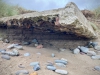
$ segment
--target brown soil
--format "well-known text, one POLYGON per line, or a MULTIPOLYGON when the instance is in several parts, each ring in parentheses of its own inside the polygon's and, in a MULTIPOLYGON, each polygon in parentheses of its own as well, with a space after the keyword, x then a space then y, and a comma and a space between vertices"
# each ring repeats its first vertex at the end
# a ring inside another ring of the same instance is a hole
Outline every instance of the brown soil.
MULTIPOLYGON (((9 60, 7 60, 0 58, 0 75, 15 75, 15 73, 19 70, 27 70, 31 73, 34 72, 33 67, 32 68, 29 64, 32 62, 36 62, 36 61, 40 62, 41 69, 38 72, 37 70, 38 75, 61 75, 59 74, 58 74, 52 71, 46 69, 46 63, 49 61, 54 62, 55 58, 56 59, 64 58, 68 60, 68 62, 67 67, 63 68, 59 67, 56 66, 57 69, 67 70, 69 74, 67 75, 100 75, 100 71, 97 71, 93 68, 96 66, 100 66, 100 60, 94 60, 90 58, 92 57, 85 55, 87 54, 81 55, 83 54, 78 54, 76 55, 72 53, 73 52, 68 49, 64 50, 66 51, 60 52, 58 50, 54 49, 46 48, 38 49, 34 47, 24 46, 24 48, 23 46, 24 50, 19 50, 19 52, 21 55, 17 57, 15 56, 16 57, 11 57, 11 59, 9 60), (23 56, 25 55, 23 54, 27 52, 29 52, 31 55, 27 57, 23 56), (19 68, 18 65, 19 65, 21 64, 26 68, 19 68), (53 53, 55 53, 55 57, 51 57, 52 52, 53 53), (41 53, 41 55, 39 55, 36 53, 41 53)), ((5 44, 1 42, 0 43, 0 49, 6 49, 9 44, 5 44)), ((94 50, 92 49, 91 49, 89 50, 94 50)), ((8 51, 13 51, 11 50, 10 50, 8 51)), ((98 39, 97 41, 99 41, 98 39)), ((1 57, 1 53, 0 55, 1 57)))

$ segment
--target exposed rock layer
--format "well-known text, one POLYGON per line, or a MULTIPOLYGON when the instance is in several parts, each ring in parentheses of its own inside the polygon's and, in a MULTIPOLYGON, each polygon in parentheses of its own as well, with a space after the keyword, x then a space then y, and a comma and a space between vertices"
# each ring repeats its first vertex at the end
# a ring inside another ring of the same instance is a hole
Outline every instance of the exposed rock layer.
POLYGON ((88 38, 96 38, 96 35, 93 29, 87 20, 78 8, 73 2, 68 3, 64 8, 63 8, 52 10, 39 12, 35 12, 26 14, 20 15, 9 17, 0 18, 0 26, 2 27, 6 27, 7 29, 11 28, 15 29, 13 28, 17 28, 21 29, 20 28, 24 29, 28 28, 26 29, 34 30, 36 32, 63 32, 72 33, 78 36, 88 38))

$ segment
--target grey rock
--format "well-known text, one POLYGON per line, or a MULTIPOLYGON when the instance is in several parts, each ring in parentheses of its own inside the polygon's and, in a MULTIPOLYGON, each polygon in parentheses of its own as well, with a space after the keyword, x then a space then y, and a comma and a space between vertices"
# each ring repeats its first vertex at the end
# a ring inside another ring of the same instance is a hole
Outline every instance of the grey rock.
POLYGON ((100 66, 95 66, 94 69, 100 71, 100 66))
POLYGON ((53 57, 55 57, 55 54, 53 53, 50 55, 53 57))
POLYGON ((90 50, 89 49, 85 47, 81 46, 79 49, 83 52, 86 53, 90 50))
POLYGON ((3 41, 3 38, 0 38, 0 41, 3 41))
POLYGON ((100 50, 100 46, 95 46, 94 49, 99 51, 100 50))
POLYGON ((2 55, 1 58, 8 60, 10 60, 10 56, 6 55, 2 55))
POLYGON ((93 51, 88 51, 87 54, 89 56, 95 56, 97 54, 93 51))
POLYGON ((29 74, 29 71, 25 70, 20 70, 16 72, 16 75, 25 74, 29 74))
POLYGON ((62 63, 66 65, 67 63, 67 61, 63 60, 55 60, 55 63, 62 63))
POLYGON ((63 75, 67 75, 68 73, 66 70, 56 69, 55 72, 60 74, 63 75))
POLYGON ((15 46, 13 47, 16 48, 19 50, 23 50, 23 46, 19 45, 17 45, 15 46))
POLYGON ((36 39, 34 39, 30 42, 37 44, 38 44, 38 40, 36 39))
POLYGON ((30 53, 25 53, 24 56, 30 56, 30 53))
POLYGON ((68 62, 68 60, 64 58, 61 58, 61 60, 63 60, 67 62, 68 62))
POLYGON ((100 59, 100 55, 96 55, 94 56, 90 57, 93 59, 100 59))
POLYGON ((93 42, 90 44, 94 47, 98 45, 98 43, 97 42, 93 42))
POLYGON ((9 43, 10 41, 7 39, 4 40, 5 43, 9 43))
POLYGON ((40 65, 36 65, 33 67, 34 71, 38 71, 40 69, 40 65))
POLYGON ((31 64, 29 65, 34 67, 35 65, 39 65, 39 62, 34 62, 30 63, 31 64))
POLYGON ((7 47, 9 49, 14 48, 15 44, 12 44, 7 47))
POLYGON ((56 67, 52 66, 47 66, 48 71, 49 70, 54 70, 52 71, 56 70, 56 67))
POLYGON ((62 67, 66 67, 66 65, 62 63, 55 63, 57 66, 62 67))
POLYGON ((6 50, 2 49, 0 49, 0 53, 6 52, 6 50))
POLYGON ((21 44, 26 45, 30 45, 30 42, 24 42, 21 44))
POLYGON ((17 57, 19 54, 18 50, 14 49, 13 50, 13 54, 14 52, 17 57))
POLYGON ((75 54, 79 54, 80 52, 81 51, 77 48, 73 50, 74 55, 75 54))

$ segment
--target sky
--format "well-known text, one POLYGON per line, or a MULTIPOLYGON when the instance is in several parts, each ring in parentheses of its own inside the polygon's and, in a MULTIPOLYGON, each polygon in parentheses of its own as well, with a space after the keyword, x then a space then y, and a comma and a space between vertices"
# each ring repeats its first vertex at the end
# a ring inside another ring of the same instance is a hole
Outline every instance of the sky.
POLYGON ((73 2, 77 5, 80 10, 86 9, 90 9, 95 7, 100 6, 100 0, 4 0, 5 2, 10 4, 11 5, 18 5, 26 9, 31 10, 41 11, 55 9, 65 7, 65 5, 69 2, 73 2))

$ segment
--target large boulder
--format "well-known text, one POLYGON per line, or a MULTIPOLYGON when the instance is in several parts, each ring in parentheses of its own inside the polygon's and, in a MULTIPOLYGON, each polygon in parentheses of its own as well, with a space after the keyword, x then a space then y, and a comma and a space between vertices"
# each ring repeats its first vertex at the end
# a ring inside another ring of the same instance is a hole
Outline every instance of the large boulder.
POLYGON ((10 26, 14 25, 21 26, 29 25, 25 27, 29 28, 31 24, 32 25, 35 27, 38 26, 40 28, 39 26, 45 22, 43 21, 48 22, 50 23, 46 25, 49 25, 47 26, 42 26, 44 27, 43 29, 47 30, 47 28, 52 29, 55 31, 66 32, 73 33, 78 36, 88 38, 96 38, 97 36, 94 31, 90 24, 83 14, 82 13, 78 8, 75 3, 71 2, 67 4, 64 8, 60 8, 58 9, 45 11, 39 12, 28 13, 26 14, 20 15, 9 17, 0 18, 0 25, 5 25, 10 26))

